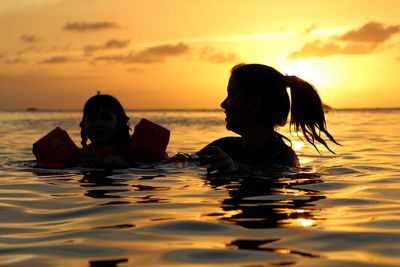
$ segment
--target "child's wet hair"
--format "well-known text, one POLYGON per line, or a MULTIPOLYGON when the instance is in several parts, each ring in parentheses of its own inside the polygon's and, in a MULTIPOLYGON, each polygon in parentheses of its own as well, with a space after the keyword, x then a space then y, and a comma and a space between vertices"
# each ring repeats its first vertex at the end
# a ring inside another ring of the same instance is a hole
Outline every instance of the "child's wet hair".
POLYGON ((84 106, 82 120, 79 125, 81 129, 81 143, 83 147, 87 147, 87 137, 85 131, 85 119, 87 115, 95 109, 101 107, 105 110, 115 115, 117 119, 117 124, 119 136, 117 136, 115 141, 115 145, 123 151, 129 153, 131 145, 130 144, 130 129, 129 118, 126 114, 124 109, 118 100, 114 97, 110 95, 102 94, 97 94, 86 101, 84 106))

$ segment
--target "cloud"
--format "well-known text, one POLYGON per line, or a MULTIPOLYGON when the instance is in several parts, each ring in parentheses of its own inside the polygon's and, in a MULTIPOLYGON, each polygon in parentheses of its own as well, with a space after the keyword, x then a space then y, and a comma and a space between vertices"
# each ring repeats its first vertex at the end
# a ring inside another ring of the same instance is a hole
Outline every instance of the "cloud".
POLYGON ((189 51, 189 46, 182 42, 180 42, 175 45, 171 45, 169 44, 156 46, 148 48, 140 52, 135 55, 135 59, 137 62, 144 63, 150 63, 162 61, 166 58, 168 57, 175 56, 179 56, 185 54, 189 51))
POLYGON ((5 64, 23 64, 27 63, 26 61, 19 57, 14 57, 16 58, 7 59, 2 62, 5 64))
MULTIPOLYGON (((101 62, 107 63, 136 64, 147 64, 164 62, 167 58, 180 56, 188 54, 192 50, 190 46, 183 42, 179 42, 175 44, 167 44, 152 46, 136 52, 131 52, 127 54, 112 55, 98 56, 92 59, 90 63, 95 64, 101 62)), ((241 61, 237 54, 229 52, 222 53, 217 51, 212 47, 208 46, 203 48, 199 53, 196 60, 207 61, 218 64, 231 63, 236 63, 241 61)), ((120 41, 116 42, 111 42, 111 40, 102 46, 91 46, 86 48, 87 53, 91 53, 94 51, 102 49, 110 49, 116 47, 124 47, 128 45, 129 40, 124 40, 124 44, 120 41)), ((137 72, 137 69, 133 70, 137 72)))
POLYGON ((338 37, 337 40, 349 42, 357 42, 378 43, 382 43, 386 41, 396 34, 400 32, 400 25, 394 25, 386 26, 381 23, 375 22, 369 22, 356 30, 352 30, 338 37))
POLYGON ((309 34, 318 29, 318 27, 314 24, 311 25, 307 28, 306 28, 304 32, 306 33, 304 34, 309 34))
POLYGON ((218 53, 211 55, 207 58, 210 62, 219 63, 229 63, 236 62, 240 61, 240 58, 234 53, 218 53))
POLYGON ((84 52, 86 56, 88 56, 92 54, 96 51, 100 50, 115 49, 119 49, 127 47, 129 45, 130 41, 129 39, 123 40, 111 39, 105 43, 101 45, 89 45, 84 47, 84 52))
POLYGON ((137 67, 131 67, 125 70, 129 72, 141 73, 145 72, 145 70, 141 68, 137 67))
POLYGON ((157 63, 164 62, 166 58, 180 56, 188 53, 190 49, 189 46, 182 42, 180 42, 174 45, 168 44, 155 46, 147 48, 139 52, 135 53, 132 52, 126 55, 99 56, 93 59, 91 63, 101 62, 112 63, 114 62, 128 64, 141 63, 145 64, 152 63, 157 63))
POLYGON ((31 34, 24 34, 20 36, 20 40, 25 43, 32 44, 36 43, 40 41, 40 38, 38 36, 31 34))
POLYGON ((207 47, 203 48, 198 59, 208 61, 214 63, 220 64, 229 63, 233 63, 241 61, 237 54, 228 52, 228 53, 215 52, 215 49, 212 47, 207 47))
POLYGON ((44 48, 40 46, 36 45, 30 45, 26 47, 25 47, 22 49, 18 51, 17 50, 17 55, 22 55, 28 53, 39 53, 45 50, 44 49, 44 48))
POLYGON ((318 39, 314 41, 305 43, 301 49, 290 54, 288 59, 294 59, 314 57, 324 57, 336 55, 354 55, 367 54, 372 52, 376 49, 376 44, 343 44, 332 42, 324 43, 318 39))
POLYGON ((54 56, 43 60, 38 63, 40 64, 58 64, 67 63, 73 61, 72 59, 64 56, 54 56))
POLYGON ((310 42, 306 42, 300 50, 292 52, 289 56, 289 59, 293 59, 315 57, 323 57, 337 55, 357 55, 368 54, 373 52, 384 43, 390 39, 394 35, 400 33, 400 25, 392 25, 386 26, 377 22, 370 22, 355 30, 351 30, 339 36, 333 36, 329 42, 324 42, 320 40, 315 40, 310 42))
POLYGON ((58 45, 57 47, 57 45, 50 47, 47 49, 46 48, 46 52, 61 53, 59 52, 63 53, 67 52, 71 50, 71 47, 72 45, 68 43, 69 44, 58 45))
POLYGON ((118 28, 119 28, 119 25, 115 23, 103 21, 104 22, 95 22, 91 23, 79 22, 68 22, 64 25, 63 30, 69 31, 82 32, 98 31, 111 29, 118 28))
POLYGON ((117 55, 101 56, 95 57, 91 62, 92 64, 96 64, 97 62, 114 63, 121 63, 126 64, 135 63, 134 60, 134 55, 131 53, 130 53, 126 55, 117 55))

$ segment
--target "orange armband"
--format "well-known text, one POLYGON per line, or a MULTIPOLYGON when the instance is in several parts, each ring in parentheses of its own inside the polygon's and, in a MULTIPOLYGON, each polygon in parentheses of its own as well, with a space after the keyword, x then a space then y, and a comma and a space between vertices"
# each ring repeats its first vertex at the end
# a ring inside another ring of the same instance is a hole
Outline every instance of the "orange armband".
POLYGON ((135 158, 140 161, 156 161, 164 159, 167 157, 166 149, 168 145, 170 137, 170 130, 149 120, 142 118, 139 123, 135 126, 133 136, 132 134, 131 140, 132 148, 135 158))
POLYGON ((79 153, 79 148, 75 144, 66 131, 60 128, 61 127, 57 127, 51 131, 36 142, 33 145, 32 151, 36 158, 39 167, 48 168, 60 168, 65 167, 69 158, 75 154, 79 153))

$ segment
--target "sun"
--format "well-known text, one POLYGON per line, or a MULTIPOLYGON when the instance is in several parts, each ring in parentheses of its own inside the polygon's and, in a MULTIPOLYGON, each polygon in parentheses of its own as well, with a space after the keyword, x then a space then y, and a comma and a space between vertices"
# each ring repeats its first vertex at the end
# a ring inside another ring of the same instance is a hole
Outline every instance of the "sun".
POLYGON ((294 75, 310 83, 317 88, 321 88, 324 84, 326 80, 323 72, 323 68, 319 67, 315 61, 311 60, 297 60, 295 61, 290 61, 283 63, 280 68, 284 74, 290 75, 294 75))

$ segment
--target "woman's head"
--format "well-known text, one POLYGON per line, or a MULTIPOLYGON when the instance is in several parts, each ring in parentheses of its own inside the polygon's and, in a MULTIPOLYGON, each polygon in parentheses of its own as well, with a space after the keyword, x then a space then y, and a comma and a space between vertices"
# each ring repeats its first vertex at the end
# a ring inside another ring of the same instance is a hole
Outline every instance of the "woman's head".
MULTIPOLYGON (((259 121, 259 123, 263 123, 268 127, 283 126, 286 122, 290 107, 290 103, 288 94, 286 88, 285 76, 273 68, 265 65, 257 64, 241 64, 233 67, 231 71, 231 76, 228 88, 228 97, 230 88, 233 93, 240 94, 242 101, 248 105, 252 111, 254 118, 251 118, 259 121)), ((224 109, 229 104, 224 101, 221 105, 224 109)), ((229 102, 229 97, 225 100, 229 102)))
POLYGON ((119 101, 115 98, 109 95, 103 95, 99 94, 92 97, 85 103, 82 120, 80 124, 81 129, 82 145, 86 147, 87 139, 89 139, 93 145, 100 146, 105 146, 114 145, 122 147, 130 144, 129 125, 129 119, 119 101))
POLYGON ((332 152, 320 135, 322 131, 331 141, 336 142, 326 129, 325 119, 321 100, 317 92, 313 86, 307 82, 295 76, 285 76, 275 69, 266 65, 258 64, 240 64, 233 67, 231 71, 231 75, 228 86, 228 97, 220 104, 227 115, 227 129, 235 132, 241 134, 249 124, 254 123, 270 128, 272 130, 278 126, 282 126, 286 124, 289 111, 291 111, 291 116, 290 125, 297 131, 301 131, 308 142, 315 146, 315 141, 319 142, 332 152), (289 86, 292 102, 291 104, 287 89, 289 86))

